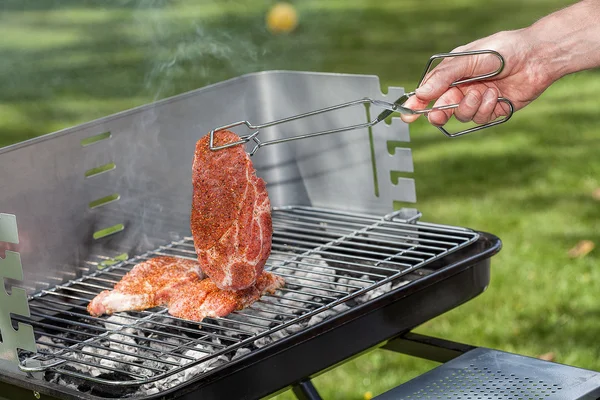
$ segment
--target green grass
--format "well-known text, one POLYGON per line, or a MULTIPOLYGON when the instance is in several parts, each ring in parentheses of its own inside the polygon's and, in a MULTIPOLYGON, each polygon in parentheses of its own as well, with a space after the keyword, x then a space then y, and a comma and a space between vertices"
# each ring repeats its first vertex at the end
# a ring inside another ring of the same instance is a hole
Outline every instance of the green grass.
MULTIPOLYGON (((286 69, 376 74, 384 84, 413 88, 428 57, 500 30, 519 28, 571 2, 567 1, 468 0, 445 2, 382 0, 297 1, 301 23, 296 33, 288 36, 271 36, 264 27, 264 13, 271 1, 147 1, 142 4, 131 1, 4 1, 0 27, 0 147, 248 72, 269 69, 286 69)), ((564 78, 505 125, 450 141, 422 120, 411 126, 419 206, 426 220, 474 228, 494 233, 504 241, 503 251, 493 258, 492 286, 480 297, 419 327, 417 332, 533 356, 552 351, 559 362, 600 371, 600 258, 597 250, 578 260, 567 258, 567 251, 583 238, 600 244, 600 203, 590 195, 600 184, 600 123, 599 104, 600 76, 596 70, 564 78)), ((367 390, 376 395, 437 365, 433 363, 377 350, 315 378, 316 386, 327 399, 361 399, 367 390)), ((277 397, 283 399, 293 398, 289 392, 277 397)))

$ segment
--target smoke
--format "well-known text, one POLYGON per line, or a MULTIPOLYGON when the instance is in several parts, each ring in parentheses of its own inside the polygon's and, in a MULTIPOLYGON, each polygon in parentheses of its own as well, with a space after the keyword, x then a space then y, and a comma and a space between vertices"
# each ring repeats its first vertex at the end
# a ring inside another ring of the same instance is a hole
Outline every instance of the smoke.
POLYGON ((133 14, 133 19, 137 32, 133 35, 143 40, 146 69, 144 80, 144 87, 154 100, 174 95, 239 75, 260 70, 266 66, 268 50, 267 33, 264 23, 264 9, 256 6, 256 2, 242 1, 204 1, 198 2, 182 1, 174 3, 160 0, 139 3, 133 14))
POLYGON ((198 26, 193 35, 185 37, 156 62, 148 74, 145 84, 148 90, 155 90, 154 100, 160 99, 164 95, 168 95, 182 84, 181 80, 186 79, 191 75, 200 83, 211 83, 219 78, 226 79, 234 75, 239 75, 247 72, 251 72, 257 67, 258 51, 250 41, 236 38, 226 32, 217 33, 198 26))
POLYGON ((266 22, 267 15, 274 1, 240 0, 206 0, 200 1, 182 0, 176 1, 156 0, 142 1, 138 0, 132 14, 133 25, 129 31, 129 39, 134 41, 134 47, 143 51, 145 64, 144 89, 154 100, 178 94, 251 72, 280 69, 328 72, 336 72, 338 61, 331 62, 331 54, 340 54, 339 46, 354 46, 356 43, 346 43, 344 39, 351 25, 359 25, 367 4, 367 0, 357 0, 349 13, 329 10, 320 3, 294 2, 298 16, 299 26, 290 34, 274 34, 269 31, 266 22))

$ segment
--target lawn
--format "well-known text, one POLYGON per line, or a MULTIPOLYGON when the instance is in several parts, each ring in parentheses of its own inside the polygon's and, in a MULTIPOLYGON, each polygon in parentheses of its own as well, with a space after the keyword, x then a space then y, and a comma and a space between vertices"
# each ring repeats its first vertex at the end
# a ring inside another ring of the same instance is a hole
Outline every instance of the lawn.
MULTIPOLYGON (((264 15, 271 1, 248 0, 190 1, 186 0, 120 1, 47 0, 3 1, 0 27, 0 147, 252 71, 280 69, 376 74, 383 84, 413 88, 428 57, 500 30, 520 28, 571 2, 555 0, 462 0, 442 2, 411 0, 297 0, 300 28, 290 36, 273 36, 264 27, 264 15)), ((419 327, 417 332, 533 356, 553 352, 558 362, 600 371, 600 254, 597 249, 584 257, 571 259, 567 251, 584 238, 600 244, 600 202, 591 195, 600 185, 600 99, 600 73, 592 71, 565 77, 507 123, 496 128, 450 141, 422 120, 411 126, 419 207, 427 220, 489 231, 503 239, 504 248, 493 260, 492 286, 480 297, 419 327)), ((377 350, 315 378, 317 389, 328 399, 362 399, 368 391, 374 396, 431 368, 437 364, 377 350)), ((284 400, 292 397, 289 392, 277 397, 284 400)))

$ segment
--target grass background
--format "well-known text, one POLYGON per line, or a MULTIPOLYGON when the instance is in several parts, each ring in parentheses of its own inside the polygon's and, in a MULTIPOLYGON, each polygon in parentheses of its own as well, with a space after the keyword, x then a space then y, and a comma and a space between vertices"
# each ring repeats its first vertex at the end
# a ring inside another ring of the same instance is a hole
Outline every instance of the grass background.
MULTIPOLYGON (((265 29, 264 18, 273 1, 257 0, 220 1, 158 0, 132 1, 123 0, 3 0, 0 9, 0 147, 252 71, 279 69, 376 74, 384 84, 413 89, 428 57, 498 31, 523 27, 548 13, 572 3, 565 0, 459 0, 443 2, 411 0, 296 0, 301 23, 292 35, 274 36, 265 29)), ((558 362, 600 371, 600 270, 598 250, 578 259, 568 258, 567 251, 583 239, 600 242, 600 202, 591 195, 600 185, 600 119, 599 106, 600 76, 595 70, 566 77, 551 87, 536 102, 516 114, 510 122, 493 129, 450 141, 422 120, 411 125, 419 207, 428 221, 471 227, 496 234, 504 241, 503 251, 493 259, 492 286, 480 297, 419 327, 417 332, 533 356, 553 351, 558 362)), ((379 394, 437 365, 434 363, 376 350, 315 379, 318 390, 328 399, 360 399, 379 394)), ((278 396, 279 400, 293 398, 289 392, 278 396)))

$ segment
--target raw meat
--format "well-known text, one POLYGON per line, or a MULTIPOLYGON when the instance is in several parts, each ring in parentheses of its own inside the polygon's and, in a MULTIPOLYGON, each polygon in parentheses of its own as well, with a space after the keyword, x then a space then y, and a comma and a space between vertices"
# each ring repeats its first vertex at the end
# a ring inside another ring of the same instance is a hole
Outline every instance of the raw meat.
MULTIPOLYGON (((218 288, 226 290, 241 290, 251 287, 260 275, 271 251, 272 231, 271 208, 264 180, 256 176, 251 160, 242 145, 215 151, 209 150, 209 134, 197 141, 193 166, 193 195, 191 217, 191 226, 196 252, 205 272, 218 288)), ((220 145, 240 140, 239 136, 229 131, 220 131, 215 134, 215 145, 220 145)))
POLYGON ((197 321, 201 321, 204 317, 204 313, 199 310, 210 291, 218 289, 210 279, 203 279, 194 281, 177 291, 172 293, 168 307, 170 314, 177 317, 197 321))
POLYGON ((184 319, 201 322, 205 317, 223 317, 234 311, 248 307, 266 293, 273 293, 284 285, 284 279, 268 272, 263 271, 253 286, 239 291, 226 291, 218 288, 211 279, 203 277, 199 264, 195 261, 172 257, 157 257, 138 264, 117 283, 112 291, 106 290, 98 294, 89 304, 87 308, 92 317, 122 311, 137 311, 160 306, 167 306, 171 315, 184 319))
POLYGON ((266 294, 272 294, 278 289, 284 286, 284 279, 271 273, 264 271, 258 278, 255 284, 249 288, 237 291, 228 291, 219 289, 210 278, 187 284, 174 290, 169 303, 169 313, 174 316, 188 320, 201 321, 207 317, 224 317, 234 311, 241 310, 249 306, 266 294))
POLYGON ((118 282, 112 291, 104 290, 89 303, 87 309, 91 315, 96 316, 122 311, 142 310, 166 304, 171 290, 187 282, 200 280, 204 277, 200 265, 197 261, 173 257, 161 256, 139 263, 118 282))

